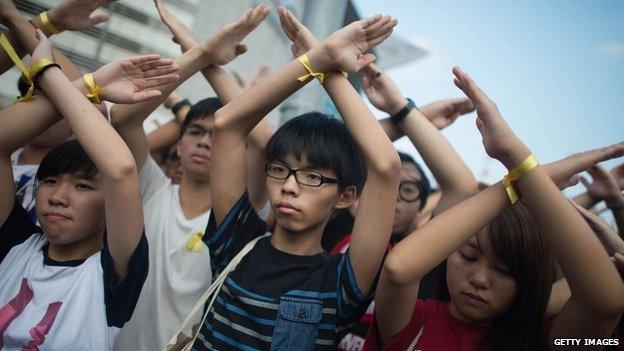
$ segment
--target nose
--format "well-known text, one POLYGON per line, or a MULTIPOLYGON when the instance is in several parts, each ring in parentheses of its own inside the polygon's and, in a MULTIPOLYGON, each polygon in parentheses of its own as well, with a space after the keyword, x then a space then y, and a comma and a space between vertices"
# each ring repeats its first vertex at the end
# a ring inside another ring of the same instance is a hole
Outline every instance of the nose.
POLYGON ((299 185, 297 182, 294 174, 290 174, 284 181, 282 185, 281 191, 283 195, 289 194, 287 195, 297 196, 299 192, 299 185))
POLYGON ((49 196, 48 201, 50 205, 57 206, 67 207, 69 203, 68 194, 69 189, 67 185, 61 183, 52 190, 49 196))
POLYGON ((209 132, 205 132, 199 139, 198 142, 198 146, 201 147, 205 148, 210 149, 211 140, 211 136, 209 132))
POLYGON ((470 283, 477 289, 486 289, 490 287, 490 279, 491 273, 489 269, 486 264, 482 263, 478 263, 471 272, 470 279, 470 283))

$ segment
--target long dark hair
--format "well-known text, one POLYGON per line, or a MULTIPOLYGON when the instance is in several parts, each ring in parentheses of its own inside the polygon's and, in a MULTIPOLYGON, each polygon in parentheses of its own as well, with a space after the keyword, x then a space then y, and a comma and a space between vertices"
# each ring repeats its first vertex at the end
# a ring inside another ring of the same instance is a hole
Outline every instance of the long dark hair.
MULTIPOLYGON (((489 241, 497 257, 506 265, 517 284, 518 290, 511 307, 495 320, 487 336, 482 340, 480 345, 482 349, 511 351, 512 350, 550 350, 547 336, 544 327, 546 308, 549 300, 555 275, 555 264, 540 229, 530 211, 523 201, 519 201, 494 219, 484 230, 488 235, 489 241)), ((441 275, 440 293, 441 299, 446 301, 450 300, 446 283, 446 274, 441 275)))

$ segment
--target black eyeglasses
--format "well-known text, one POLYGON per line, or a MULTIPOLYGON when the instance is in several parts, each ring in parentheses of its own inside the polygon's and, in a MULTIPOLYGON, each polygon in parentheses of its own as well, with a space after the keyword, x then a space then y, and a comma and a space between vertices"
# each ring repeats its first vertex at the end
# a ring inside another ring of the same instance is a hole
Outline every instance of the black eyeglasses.
POLYGON ((191 126, 190 126, 185 130, 183 134, 188 136, 191 138, 195 139, 199 139, 203 138, 206 134, 210 137, 212 136, 212 130, 203 128, 198 126, 193 125, 191 126))
POLYGON ((421 187, 420 183, 411 181, 400 182, 398 196, 403 201, 412 203, 418 201, 420 198, 421 191, 421 187))
POLYGON ((294 174, 296 182, 302 185, 314 187, 318 187, 325 183, 341 183, 341 181, 333 178, 326 177, 318 171, 309 169, 291 169, 282 163, 276 162, 268 162, 265 166, 265 172, 268 177, 283 180, 287 179, 292 174, 294 174))

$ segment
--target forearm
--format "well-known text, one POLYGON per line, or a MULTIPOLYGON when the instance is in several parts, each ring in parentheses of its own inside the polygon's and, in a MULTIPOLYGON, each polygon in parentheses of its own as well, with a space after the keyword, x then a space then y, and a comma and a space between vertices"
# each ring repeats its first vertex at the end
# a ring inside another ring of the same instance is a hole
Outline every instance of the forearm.
POLYGON ((469 239, 476 234, 509 206, 509 201, 503 185, 499 182, 480 192, 470 198, 439 214, 413 233, 413 235, 409 235, 393 248, 386 260, 383 270, 388 274, 388 278, 396 285, 409 285, 420 280, 425 275, 446 259, 452 253, 460 248, 469 239), (444 233, 444 240, 440 239, 440 233, 444 233))
POLYGON ((180 136, 181 126, 179 122, 175 119, 174 119, 159 127, 155 130, 147 135, 147 140, 149 147, 149 151, 153 153, 156 152, 161 152, 169 149, 172 145, 176 143, 180 136))
POLYGON ((58 68, 49 68, 40 79, 40 84, 42 89, 59 110, 68 122, 74 134, 105 179, 118 179, 124 176, 124 172, 128 169, 130 165, 134 166, 134 162, 126 145, 104 117, 94 105, 90 103, 82 93, 75 88, 58 68))
POLYGON ((60 115, 55 107, 45 95, 37 95, 30 100, 16 103, 0 111, 0 152, 5 156, 9 156, 16 150, 29 142, 61 119, 60 115))
POLYGON ((618 274, 601 245, 585 221, 564 197, 543 169, 539 166, 516 182, 518 189, 529 205, 532 213, 542 229, 544 236, 548 243, 567 280, 576 303, 589 313, 597 315, 604 315, 612 312, 610 301, 624 299, 624 288, 618 274))
POLYGON ((389 118, 385 118, 381 120, 378 121, 386 133, 389 139, 393 142, 397 140, 405 135, 399 126, 389 118))
POLYGON ((587 208, 585 209, 590 209, 596 205, 598 201, 594 198, 587 192, 586 192, 572 198, 572 202, 573 201, 582 207, 587 208))
POLYGON ((460 157, 452 146, 439 130, 429 122, 425 116, 416 109, 412 109, 404 119, 398 123, 399 126, 408 137, 415 147, 432 173, 445 197, 452 196, 459 198, 465 198, 475 192, 477 188, 477 183, 473 175, 470 170, 460 157))
POLYGON ((111 117, 114 125, 129 124, 141 126, 144 120, 179 86, 205 66, 211 64, 208 59, 202 46, 195 46, 173 61, 180 67, 177 73, 179 78, 176 82, 154 88, 161 92, 161 97, 134 104, 114 105, 111 110, 111 117))
MULTIPOLYGON (((16 51, 19 49, 18 55, 23 55, 26 53, 32 53, 39 42, 36 36, 36 28, 40 29, 46 33, 46 35, 50 35, 52 33, 47 33, 38 16, 31 20, 32 24, 22 16, 13 16, 7 23, 7 27, 11 30, 11 35, 15 37, 20 44, 19 48, 15 47, 16 51)), ((71 81, 82 77, 82 72, 64 55, 58 50, 54 48, 54 54, 55 60, 61 67, 64 73, 71 81)))
MULTIPOLYGON (((624 209, 619 208, 621 209, 612 210, 613 217, 614 217, 618 232, 620 238, 624 239, 624 209)), ((624 251, 617 251, 619 252, 624 255, 624 251)))
POLYGON ((398 173, 400 169, 400 161, 397 153, 385 132, 371 112, 361 99, 358 94, 346 78, 339 74, 332 74, 326 78, 323 86, 333 101, 360 150, 367 165, 368 175, 371 172, 386 174, 398 173))
POLYGON ((201 70, 201 72, 214 90, 222 104, 227 104, 242 93, 244 91, 224 69, 217 65, 211 65, 201 70))

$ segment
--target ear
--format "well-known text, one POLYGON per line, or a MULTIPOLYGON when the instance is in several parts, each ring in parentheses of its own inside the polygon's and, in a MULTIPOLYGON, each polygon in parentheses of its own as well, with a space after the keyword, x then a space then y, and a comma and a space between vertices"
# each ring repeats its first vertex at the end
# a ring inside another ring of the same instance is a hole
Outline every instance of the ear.
POLYGON ((335 209, 342 209, 351 207, 356 200, 357 192, 355 185, 350 186, 346 187, 343 191, 338 194, 338 200, 334 206, 335 209))

